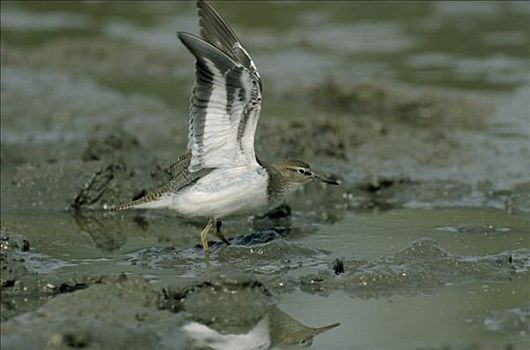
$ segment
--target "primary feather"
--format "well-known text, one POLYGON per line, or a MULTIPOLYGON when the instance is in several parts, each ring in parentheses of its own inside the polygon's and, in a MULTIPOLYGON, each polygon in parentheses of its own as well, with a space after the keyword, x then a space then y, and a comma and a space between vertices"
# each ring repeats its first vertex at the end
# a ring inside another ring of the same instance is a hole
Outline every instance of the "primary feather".
POLYGON ((194 172, 204 168, 220 168, 246 166, 251 167, 258 167, 254 150, 254 136, 261 106, 261 93, 257 76, 241 64, 236 62, 223 52, 211 44, 198 37, 188 33, 180 32, 177 36, 196 58, 196 79, 192 94, 190 110, 190 127, 188 135, 188 147, 191 151, 192 157, 189 171, 194 172))

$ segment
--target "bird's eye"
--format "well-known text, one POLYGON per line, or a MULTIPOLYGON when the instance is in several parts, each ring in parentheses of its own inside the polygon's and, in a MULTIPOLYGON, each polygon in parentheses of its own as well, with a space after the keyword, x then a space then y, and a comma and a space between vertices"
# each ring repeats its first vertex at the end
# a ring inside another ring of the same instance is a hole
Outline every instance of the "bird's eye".
POLYGON ((306 173, 306 171, 302 168, 298 168, 298 173, 303 174, 305 175, 306 173))

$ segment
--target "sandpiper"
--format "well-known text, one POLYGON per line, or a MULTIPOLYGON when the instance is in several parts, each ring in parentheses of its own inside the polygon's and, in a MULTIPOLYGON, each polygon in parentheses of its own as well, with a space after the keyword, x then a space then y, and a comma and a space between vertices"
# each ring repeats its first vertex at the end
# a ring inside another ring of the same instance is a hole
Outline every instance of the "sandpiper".
POLYGON ((210 220, 200 234, 203 250, 208 253, 208 233, 215 224, 216 234, 224 243, 229 244, 221 232, 221 220, 232 216, 251 215, 280 203, 290 194, 308 182, 317 181, 332 184, 340 184, 337 180, 315 173, 306 162, 298 160, 286 160, 276 163, 268 163, 256 158, 254 147, 254 137, 260 113, 262 97, 261 78, 254 63, 230 26, 207 1, 197 0, 200 31, 200 37, 186 32, 177 32, 178 37, 196 58, 195 72, 196 78, 191 98, 187 149, 169 169, 174 176, 169 183, 148 193, 142 198, 111 208, 116 211, 132 208, 169 208, 186 217, 203 217, 210 220))

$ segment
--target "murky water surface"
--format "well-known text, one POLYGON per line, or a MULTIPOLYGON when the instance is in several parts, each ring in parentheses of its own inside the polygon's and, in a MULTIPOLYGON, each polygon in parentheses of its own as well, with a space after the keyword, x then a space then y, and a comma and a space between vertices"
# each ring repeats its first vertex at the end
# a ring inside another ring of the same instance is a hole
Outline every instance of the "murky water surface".
POLYGON ((162 168, 173 160, 185 146, 189 92, 193 78, 193 60, 173 34, 177 30, 198 31, 192 3, 149 2, 2 2, 1 207, 2 239, 2 336, 11 349, 40 344, 116 348, 122 347, 217 348, 230 341, 281 348, 295 344, 321 349, 526 349, 530 343, 530 101, 529 88, 530 4, 523 2, 226 2, 215 5, 230 21, 256 61, 264 81, 264 105, 256 149, 266 158, 299 157, 345 180, 340 188, 309 187, 288 203, 290 208, 265 218, 226 220, 223 230, 233 243, 228 247, 212 242, 213 252, 207 260, 197 245, 203 222, 175 218, 169 211, 105 213, 101 204, 125 201, 167 180, 162 168), (339 322, 341 326, 318 329, 339 322))
POLYGON ((249 253, 245 246, 220 248, 206 261, 199 247, 189 248, 195 244, 198 226, 184 225, 176 219, 146 215, 142 229, 129 215, 100 219, 73 217, 67 214, 45 212, 37 213, 10 213, 7 222, 14 227, 27 227, 26 236, 32 243, 32 252, 25 257, 28 268, 39 273, 79 274, 95 272, 109 274, 125 273, 144 277, 156 286, 165 286, 180 281, 236 270, 253 272, 275 293, 279 308, 303 324, 313 326, 341 322, 340 328, 316 338, 313 347, 325 349, 359 348, 396 349, 424 348, 436 344, 457 348, 471 343, 488 348, 502 347, 507 343, 524 346, 528 340, 528 297, 530 293, 530 239, 528 218, 515 217, 494 209, 397 209, 381 213, 351 212, 335 224, 318 224, 309 234, 295 229, 286 238, 286 243, 271 242, 251 247, 256 254, 249 253), (336 257, 345 262, 345 274, 335 275, 331 270, 336 257), (268 249, 288 251, 275 257, 268 249))

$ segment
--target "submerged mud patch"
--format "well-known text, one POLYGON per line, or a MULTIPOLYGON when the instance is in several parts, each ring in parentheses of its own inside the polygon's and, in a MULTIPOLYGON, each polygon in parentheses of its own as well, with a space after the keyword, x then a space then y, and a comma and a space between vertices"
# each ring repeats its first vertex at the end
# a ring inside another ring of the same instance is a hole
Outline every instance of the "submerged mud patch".
POLYGON ((151 248, 130 254, 129 263, 156 268, 193 270, 199 273, 205 268, 208 274, 222 273, 224 271, 241 271, 258 274, 273 274, 292 269, 320 264, 322 259, 326 254, 322 251, 305 247, 281 238, 287 231, 274 229, 270 229, 256 232, 248 235, 229 238, 231 245, 227 246, 218 241, 210 243, 211 253, 205 257, 202 247, 198 245, 192 248, 183 249, 175 248, 151 248))
POLYGON ((395 294, 408 295, 419 293, 430 293, 444 286, 478 281, 499 281, 520 278, 528 273, 530 258, 530 250, 524 249, 504 252, 493 255, 478 257, 457 256, 444 251, 436 242, 430 239, 423 239, 414 242, 391 257, 383 257, 370 261, 365 261, 346 259, 342 262, 343 266, 343 272, 337 275, 334 268, 328 262, 328 269, 302 276, 294 282, 303 291, 314 294, 327 295, 336 290, 344 290, 348 295, 358 298, 375 298, 388 297, 395 294))
POLYGON ((1 236, 1 251, 0 255, 1 269, 1 308, 2 322, 26 311, 33 310, 58 294, 68 293, 85 288, 89 285, 101 282, 101 277, 84 275, 65 276, 48 271, 43 271, 44 265, 57 263, 48 257, 42 257, 30 251, 30 242, 20 234, 2 229, 1 236))
POLYGON ((492 311, 480 318, 472 321, 478 322, 489 331, 493 333, 502 333, 509 334, 514 336, 527 337, 530 335, 530 305, 525 305, 525 306, 502 310, 498 310, 492 311))

